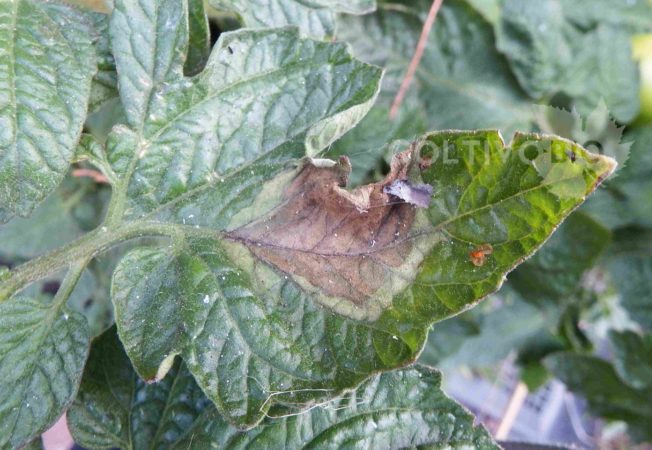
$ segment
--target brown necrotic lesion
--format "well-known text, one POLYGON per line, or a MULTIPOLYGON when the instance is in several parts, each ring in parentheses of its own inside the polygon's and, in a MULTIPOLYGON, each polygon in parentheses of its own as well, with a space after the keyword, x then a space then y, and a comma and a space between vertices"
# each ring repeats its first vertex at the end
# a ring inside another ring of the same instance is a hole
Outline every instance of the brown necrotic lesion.
POLYGON ((409 180, 419 178, 419 152, 412 148, 394 156, 390 172, 383 181, 359 187, 350 191, 345 188, 351 167, 348 158, 343 157, 329 167, 308 160, 292 181, 287 185, 280 204, 264 216, 229 233, 229 238, 242 242, 257 257, 284 273, 305 280, 328 296, 344 298, 362 307, 387 279, 388 271, 401 266, 412 251, 412 242, 408 235, 415 221, 416 207, 426 207, 429 203, 433 187, 409 180))

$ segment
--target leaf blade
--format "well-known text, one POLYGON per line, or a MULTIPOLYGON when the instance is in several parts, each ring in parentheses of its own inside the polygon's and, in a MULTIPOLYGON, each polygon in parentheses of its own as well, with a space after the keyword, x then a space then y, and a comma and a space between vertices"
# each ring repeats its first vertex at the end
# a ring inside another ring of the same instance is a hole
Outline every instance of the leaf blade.
POLYGON ((300 38, 295 29, 227 32, 221 36, 204 71, 192 80, 183 80, 167 87, 166 99, 176 98, 183 108, 167 107, 172 101, 161 98, 153 107, 157 114, 145 123, 144 140, 132 150, 131 171, 125 175, 127 184, 127 218, 148 216, 184 224, 190 214, 203 221, 193 223, 203 225, 212 222, 216 227, 227 218, 218 217, 226 212, 222 208, 187 211, 189 203, 221 204, 216 198, 230 198, 242 191, 241 178, 248 177, 249 189, 255 189, 261 180, 282 169, 287 162, 308 152, 316 154, 357 123, 368 110, 375 99, 381 74, 380 70, 354 60, 344 45, 323 43, 300 38), (223 110, 220 116, 212 114, 214 110, 223 110))
POLYGON ((0 328, 2 332, 0 352, 0 374, 5 382, 2 386, 2 405, 0 409, 0 445, 4 448, 16 448, 30 440, 56 421, 60 415, 73 400, 80 381, 89 346, 89 336, 85 317, 64 307, 60 310, 37 300, 26 298, 13 298, 0 304, 0 328))
POLYGON ((137 384, 135 394, 122 387, 123 395, 117 396, 115 390, 106 387, 108 379, 101 367, 125 374, 123 378, 137 379, 114 331, 109 331, 95 343, 78 398, 69 413, 69 425, 76 442, 91 449, 123 443, 120 439, 101 440, 97 438, 112 428, 106 418, 112 416, 123 424, 122 434, 134 436, 133 444, 121 448, 147 448, 158 445, 168 448, 272 448, 341 448, 343 438, 362 447, 397 448, 428 444, 462 449, 472 445, 476 448, 487 449, 498 448, 483 427, 475 427, 469 413, 446 396, 440 389, 440 374, 432 370, 420 367, 380 375, 365 383, 350 395, 301 415, 266 421, 254 430, 242 432, 227 423, 201 394, 191 375, 182 365, 173 369, 175 379, 152 385, 137 384), (154 418, 149 421, 130 420, 146 408, 154 418), (170 414, 160 413, 162 400, 170 414), (116 409, 115 404, 124 404, 125 408, 116 409))
POLYGON ((141 130, 149 113, 154 92, 164 83, 179 80, 183 75, 182 70, 188 43, 188 31, 187 2, 182 0, 168 0, 160 2, 140 2, 133 0, 119 0, 115 2, 109 25, 110 40, 118 74, 119 92, 128 122, 136 130, 141 130))
POLYGON ((222 233, 185 226, 181 242, 169 248, 136 249, 125 257, 114 275, 112 292, 120 336, 138 372, 149 380, 163 377, 174 354, 182 357, 204 391, 226 417, 243 428, 258 423, 272 403, 284 401, 280 395, 268 401, 271 392, 302 391, 295 403, 331 396, 362 381, 372 372, 405 364, 418 356, 431 323, 457 313, 500 287, 506 273, 546 241, 555 228, 615 167, 611 159, 591 155, 569 141, 535 135, 521 135, 506 149, 498 132, 446 132, 429 134, 401 155, 390 177, 407 177, 409 183, 429 182, 435 193, 428 209, 416 209, 410 205, 395 204, 383 190, 388 181, 347 191, 338 186, 347 163, 306 160, 267 181, 249 200, 246 207, 222 226, 222 233), (494 247, 485 264, 475 267, 469 255, 475 247, 489 242, 494 247), (337 288, 346 277, 364 295, 351 298, 337 288), (449 142, 448 157, 456 163, 434 157, 434 148, 449 142), (539 154, 523 157, 530 146, 539 149, 539 154), (396 217, 401 217, 406 227, 395 230, 396 217), (311 251, 311 239, 325 246, 311 251), (339 229, 318 225, 345 223, 339 229), (364 206, 364 198, 380 204, 364 206))
POLYGON ((15 215, 26 217, 61 181, 69 166, 84 122, 92 77, 97 68, 88 25, 84 18, 70 7, 51 2, 20 1, 2 2, 2 19, 0 23, 1 64, 0 103, 0 215, 0 222, 5 222, 15 215))
POLYGON ((225 1, 221 0, 210 0, 210 5, 219 10, 229 11, 237 14, 245 26, 253 28, 278 27, 290 25, 298 26, 304 34, 319 39, 323 39, 333 36, 335 29, 335 13, 364 14, 372 11, 375 7, 375 0, 355 0, 351 1, 331 0, 322 0, 307 2, 296 0, 274 0, 270 1, 248 0, 225 1))

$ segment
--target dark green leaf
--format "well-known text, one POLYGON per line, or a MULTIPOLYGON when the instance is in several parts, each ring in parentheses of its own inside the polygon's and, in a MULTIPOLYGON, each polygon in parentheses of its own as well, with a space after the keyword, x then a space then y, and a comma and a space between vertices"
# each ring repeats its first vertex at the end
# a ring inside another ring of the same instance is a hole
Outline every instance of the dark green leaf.
POLYGON ((534 300, 557 299, 563 300, 579 290, 581 278, 585 271, 591 268, 609 244, 611 236, 609 231, 585 214, 575 213, 567 220, 537 254, 522 265, 509 277, 511 284, 522 296, 534 300))
POLYGON ((500 18, 501 0, 466 0, 470 5, 474 7, 477 11, 481 13, 486 20, 493 24, 496 24, 500 18))
POLYGON ((623 27, 632 32, 648 32, 652 31, 652 4, 648 1, 640 0, 560 0, 566 15, 571 20, 581 26, 587 28, 600 23, 608 23, 616 26, 623 27))
POLYGON ((204 0, 188 0, 189 37, 188 52, 185 63, 184 72, 188 75, 194 75, 202 70, 209 56, 211 47, 208 19, 204 7, 204 0))
POLYGON ((95 35, 95 50, 97 57, 98 70, 93 79, 89 102, 89 114, 96 113, 103 108, 109 107, 106 105, 119 97, 117 86, 117 77, 114 58, 111 52, 109 34, 109 15, 98 13, 88 13, 89 18, 93 24, 95 35))
POLYGON ((621 379, 634 388, 639 389, 652 389, 652 334, 641 335, 630 331, 618 332, 612 331, 609 336, 611 342, 615 352, 614 358, 616 370, 621 379))
POLYGON ((607 266, 620 296, 622 305, 627 311, 631 319, 648 330, 652 330, 652 231, 633 228, 626 228, 618 231, 615 235, 614 242, 613 255, 608 262, 607 266))
POLYGON ((30 218, 22 218, 16 217, 7 223, 0 226, 0 257, 6 260, 18 262, 32 258, 44 253, 72 240, 80 235, 82 231, 72 215, 72 208, 76 199, 72 198, 66 199, 61 191, 57 190, 48 197, 34 212, 30 218))
POLYGON ((68 414, 69 426, 77 443, 91 449, 117 447, 124 450, 154 448, 220 448, 224 449, 303 448, 341 448, 346 445, 361 448, 402 448, 425 445, 455 449, 469 448, 480 449, 498 448, 483 428, 473 426, 472 418, 467 411, 445 396, 439 388, 440 374, 421 367, 376 376, 342 398, 316 406, 307 413, 275 419, 269 418, 258 427, 248 432, 240 432, 222 419, 212 405, 202 395, 192 377, 182 365, 175 364, 166 380, 153 385, 146 385, 134 373, 112 328, 94 343, 78 397, 68 414))
POLYGON ((584 115, 596 107, 603 97, 612 114, 620 121, 628 122, 635 118, 639 110, 639 91, 638 68, 632 57, 629 33, 621 28, 603 24, 587 30, 578 28, 567 18, 564 6, 560 0, 504 0, 501 10, 501 18, 496 27, 498 47, 507 57, 521 85, 534 98, 550 97, 562 92, 570 96, 574 104, 584 115))
POLYGON ((78 395, 68 414, 68 424, 76 442, 84 447, 92 449, 117 447, 123 450, 161 448, 168 448, 178 440, 200 416, 209 403, 186 370, 175 365, 167 379, 154 385, 148 385, 134 373, 115 332, 115 328, 111 328, 94 342, 78 395))
POLYGON ((492 365, 507 357, 510 352, 517 350, 524 346, 534 337, 539 337, 543 330, 554 322, 554 318, 548 317, 545 311, 526 302, 509 289, 502 289, 499 295, 493 296, 491 304, 486 308, 476 308, 464 314, 435 325, 429 334, 428 341, 420 360, 422 363, 444 368, 454 368, 460 366, 478 368, 492 365))
POLYGON ((41 437, 37 437, 24 447, 23 446, 23 450, 45 450, 41 437))
POLYGON ((496 25, 497 43, 498 49, 506 55, 520 83, 533 98, 540 98, 551 93, 555 93, 561 88, 560 84, 565 72, 565 68, 573 65, 573 50, 571 46, 573 41, 569 34, 561 6, 557 0, 504 0, 501 10, 500 19, 496 25))
POLYGON ((652 397, 652 389, 637 390, 629 386, 622 381, 609 363, 596 357, 579 355, 572 353, 557 353, 546 358, 545 365, 555 376, 559 378, 567 385, 569 389, 586 397, 590 408, 594 413, 608 419, 624 421, 630 426, 631 433, 635 438, 648 440, 652 438, 650 431, 649 424, 652 419, 652 407, 646 399, 652 397))
POLYGON ((0 388, 0 449, 18 448, 45 430, 54 423, 73 400, 80 381, 89 346, 89 339, 86 321, 83 316, 64 307, 30 298, 16 297, 0 304, 0 378, 2 382, 0 388))
MULTIPOLYGON (((527 96, 521 91, 504 58, 495 48, 492 27, 471 7, 459 1, 444 2, 428 40, 426 50, 418 68, 411 88, 427 113, 428 129, 461 129, 498 128, 510 137, 515 131, 527 131, 531 129, 533 115, 527 96)), ((338 38, 351 43, 357 56, 368 62, 382 66, 386 69, 383 90, 391 99, 395 96, 413 54, 431 1, 415 1, 404 5, 380 4, 375 14, 360 17, 344 16, 339 20, 338 38)), ((411 109, 408 101, 404 108, 411 109)))
POLYGON ((334 33, 336 13, 359 14, 367 14, 375 9, 375 0, 270 0, 207 0, 216 9, 232 12, 238 15, 245 27, 254 28, 279 27, 290 25, 298 26, 305 35, 320 39, 332 37, 334 33))
POLYGON ((623 140, 632 144, 629 154, 629 158, 618 172, 618 176, 608 182, 606 186, 589 199, 583 210, 589 213, 594 219, 603 223, 612 228, 634 225, 645 227, 652 227, 652 204, 649 200, 652 196, 652 152, 649 145, 652 140, 652 127, 633 128, 624 135, 623 140))
POLYGON ((183 449, 190 445, 202 447, 262 449, 271 448, 313 449, 370 448, 378 449, 419 448, 475 449, 484 450, 500 448, 483 428, 473 426, 473 418, 466 410, 446 396, 440 389, 441 378, 440 373, 418 366, 412 369, 406 369, 375 376, 341 399, 337 399, 312 409, 307 413, 266 421, 260 426, 246 433, 239 433, 225 422, 215 418, 201 421, 184 440, 175 445, 175 449, 183 449))
POLYGON ((114 2, 114 8, 110 19, 109 30, 111 45, 118 73, 119 92, 129 125, 140 131, 146 120, 151 119, 150 107, 154 99, 154 93, 164 84, 181 79, 188 43, 188 26, 187 5, 185 0, 168 0, 140 2, 133 0, 119 0, 114 2))
POLYGON ((92 77, 97 67, 91 39, 92 33, 84 18, 70 7, 53 2, 30 0, 17 0, 0 2, 0 222, 5 222, 15 215, 26 216, 58 185, 67 171, 85 118, 92 77))

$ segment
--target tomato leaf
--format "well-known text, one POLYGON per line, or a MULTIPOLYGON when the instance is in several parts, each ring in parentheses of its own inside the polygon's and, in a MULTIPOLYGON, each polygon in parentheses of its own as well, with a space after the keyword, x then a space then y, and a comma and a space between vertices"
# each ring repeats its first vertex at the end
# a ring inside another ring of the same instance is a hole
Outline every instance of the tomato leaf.
MULTIPOLYGON (((236 214, 209 217, 192 198, 183 199, 187 225, 180 228, 177 243, 164 248, 137 248, 128 253, 115 271, 112 290, 119 335, 138 373, 148 380, 160 380, 171 366, 174 356, 180 354, 206 394, 229 420, 248 427, 263 419, 271 391, 299 390, 304 394, 293 402, 325 397, 323 389, 338 391, 354 386, 375 371, 408 363, 418 355, 430 324, 461 311, 500 287, 506 273, 540 246, 559 223, 614 168, 612 159, 591 155, 567 141, 533 135, 519 135, 507 149, 497 132, 446 132, 427 135, 396 157, 387 180, 348 191, 343 186, 349 167, 347 161, 300 160, 243 197, 246 206, 236 214), (426 183, 435 189, 429 208, 419 208, 396 199, 383 188, 395 179, 406 179, 415 185, 426 183), (481 267, 472 264, 470 252, 488 242, 493 249, 481 267)), ((249 186, 249 175, 223 184, 249 186)))
MULTIPOLYGON (((531 129, 533 116, 529 100, 514 79, 506 60, 495 48, 493 30, 480 14, 463 2, 444 2, 427 42, 427 46, 411 87, 418 102, 426 111, 427 129, 476 129, 497 128, 510 137, 515 131, 527 131, 531 129)), ((365 61, 384 67, 386 71, 383 90, 390 103, 399 88, 417 44, 427 12, 432 2, 418 0, 396 7, 391 4, 380 4, 376 13, 363 16, 343 16, 339 19, 338 38, 352 44, 355 55, 365 61)), ((412 109, 412 102, 406 101, 403 108, 412 109)))
POLYGON ((85 119, 92 77, 96 70, 96 61, 91 39, 92 35, 90 26, 81 15, 71 8, 57 3, 28 0, 19 0, 0 3, 0 223, 5 222, 15 215, 26 217, 60 183, 68 169, 85 119))
POLYGON ((3 381, 0 388, 0 448, 18 448, 44 431, 56 421, 64 410, 72 403, 77 391, 90 344, 88 329, 85 318, 80 314, 58 304, 24 297, 16 297, 0 304, 0 375, 3 381))
POLYGON ((440 374, 430 369, 419 367, 378 375, 343 397, 315 407, 305 414, 267 419, 254 430, 242 432, 227 423, 204 396, 183 364, 175 364, 169 376, 161 383, 147 385, 134 373, 115 333, 112 328, 94 343, 79 394, 68 415, 68 423, 76 442, 87 448, 117 447, 127 450, 139 448, 294 448, 341 448, 343 444, 372 448, 403 448, 428 445, 457 449, 468 448, 493 449, 498 447, 482 427, 474 427, 472 417, 466 410, 447 397, 440 389, 440 374))
POLYGON ((302 32, 309 36, 320 39, 332 37, 335 31, 336 13, 359 14, 367 14, 375 9, 375 0, 313 0, 309 2, 298 0, 209 0, 210 5, 217 9, 235 13, 246 27, 254 28, 279 27, 290 25, 297 25, 302 32))

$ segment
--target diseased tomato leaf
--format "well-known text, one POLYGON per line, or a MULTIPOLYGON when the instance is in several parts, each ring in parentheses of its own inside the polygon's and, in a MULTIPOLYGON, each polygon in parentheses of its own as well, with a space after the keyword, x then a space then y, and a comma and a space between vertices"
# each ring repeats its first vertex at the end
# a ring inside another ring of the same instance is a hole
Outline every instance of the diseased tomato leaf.
MULTIPOLYGON (((410 172, 418 172, 418 155, 411 150, 395 155, 390 173, 384 181, 359 187, 351 191, 344 189, 350 166, 347 159, 343 158, 337 163, 329 162, 308 162, 284 190, 281 204, 269 213, 228 233, 226 238, 244 244, 254 256, 286 273, 292 273, 296 278, 307 281, 304 289, 318 291, 328 296, 348 299, 354 304, 366 308, 370 300, 378 301, 377 292, 383 288, 391 291, 392 287, 386 284, 386 267, 390 269, 408 268, 414 242, 409 237, 418 211, 412 204, 388 194, 386 190, 396 181, 405 180, 416 176, 410 172)), ((398 290, 402 285, 399 280, 390 280, 398 290)))
MULTIPOLYGON (((116 0, 108 27, 125 124, 114 127, 108 136, 84 137, 75 157, 96 164, 112 187, 112 197, 103 225, 50 257, 3 276, 0 297, 7 298, 31 280, 42 266, 61 268, 74 263, 74 271, 39 327, 47 327, 60 312, 89 258, 128 238, 161 237, 131 249, 116 267, 111 288, 118 333, 136 372, 147 381, 160 381, 183 364, 224 419, 240 429, 250 428, 275 411, 298 412, 317 401, 328 401, 378 373, 416 360, 432 323, 461 312, 500 287, 506 274, 541 246, 563 219, 614 169, 615 163, 560 138, 530 134, 518 134, 508 147, 496 131, 430 133, 417 139, 397 156, 386 180, 349 191, 345 186, 350 164, 345 157, 336 162, 319 158, 329 146, 358 123, 370 109, 378 93, 382 70, 352 58, 348 45, 305 38, 294 28, 244 30, 221 34, 202 72, 186 78, 192 37, 186 0, 116 0)), ((506 128, 530 121, 523 108, 524 100, 489 43, 491 28, 462 3, 442 9, 442 32, 473 48, 468 54, 435 34, 436 58, 426 59, 428 93, 469 110, 472 123, 498 119, 506 128), (431 76, 442 70, 459 85, 431 76), (455 33, 461 23, 467 24, 468 33, 455 33)), ((49 418, 59 412, 76 387, 81 352, 76 354, 66 392, 56 405, 38 411, 49 418)), ((458 123, 460 109, 442 117, 432 105, 423 109, 446 124, 458 123)), ((21 442, 42 427, 44 420, 15 438, 21 442)), ((415 430, 396 435, 409 444, 415 430)), ((407 10, 400 20, 413 21, 415 16, 407 10)), ((329 2, 340 9, 344 2, 329 2)))
POLYGON ((424 136, 397 157, 387 180, 348 191, 343 187, 348 169, 348 161, 295 160, 295 165, 270 178, 248 197, 248 205, 225 220, 205 226, 203 216, 180 229, 179 242, 166 248, 138 248, 127 254, 115 272, 112 289, 119 335, 138 373, 147 379, 161 379, 172 364, 174 355, 181 355, 207 396, 213 400, 227 419, 245 427, 259 422, 272 403, 289 401, 284 394, 268 399, 271 392, 300 391, 291 397, 294 404, 327 397, 355 385, 374 372, 408 363, 419 354, 431 323, 457 313, 500 287, 507 272, 542 245, 558 224, 615 168, 612 159, 591 155, 568 141, 535 135, 518 135, 508 149, 497 132, 442 132, 424 136), (384 191, 396 179, 433 186, 433 196, 428 209, 409 204, 384 191), (483 265, 475 266, 469 253, 486 244, 493 246, 483 265))

